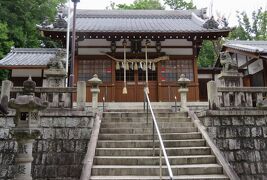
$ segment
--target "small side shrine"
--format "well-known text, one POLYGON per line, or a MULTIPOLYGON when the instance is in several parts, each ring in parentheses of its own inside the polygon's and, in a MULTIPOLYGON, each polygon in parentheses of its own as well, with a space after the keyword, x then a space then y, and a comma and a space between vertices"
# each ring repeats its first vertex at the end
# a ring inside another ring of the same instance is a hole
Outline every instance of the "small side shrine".
POLYGON ((17 110, 14 119, 15 126, 12 131, 12 135, 16 140, 18 144, 18 149, 17 154, 15 158, 16 168, 16 174, 14 179, 19 180, 32 180, 31 169, 31 164, 33 160, 32 152, 34 140, 41 134, 39 127, 40 122, 40 118, 39 111, 46 109, 48 105, 48 103, 35 96, 34 92, 35 92, 36 83, 29 77, 29 79, 23 82, 23 94, 18 96, 16 99, 11 99, 8 104, 9 108, 17 110))

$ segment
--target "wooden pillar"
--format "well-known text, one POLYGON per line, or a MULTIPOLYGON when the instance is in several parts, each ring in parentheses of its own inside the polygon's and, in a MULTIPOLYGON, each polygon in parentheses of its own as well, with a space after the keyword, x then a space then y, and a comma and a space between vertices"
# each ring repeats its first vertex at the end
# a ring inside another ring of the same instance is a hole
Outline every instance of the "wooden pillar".
POLYGON ((198 72, 197 57, 197 45, 196 41, 191 42, 193 43, 193 66, 194 72, 193 70, 194 74, 194 83, 196 84, 195 89, 195 101, 199 101, 199 89, 198 76, 198 72))

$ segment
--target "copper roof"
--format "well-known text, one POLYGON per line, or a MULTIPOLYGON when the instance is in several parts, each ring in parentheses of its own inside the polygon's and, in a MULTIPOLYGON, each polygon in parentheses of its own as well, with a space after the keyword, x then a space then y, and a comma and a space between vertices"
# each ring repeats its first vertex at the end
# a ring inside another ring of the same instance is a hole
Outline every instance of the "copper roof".
POLYGON ((0 61, 0 66, 1 68, 8 67, 29 67, 29 66, 33 67, 34 66, 41 67, 43 66, 45 68, 50 59, 55 57, 57 52, 60 49, 54 48, 12 48, 10 52, 1 60, 0 61))

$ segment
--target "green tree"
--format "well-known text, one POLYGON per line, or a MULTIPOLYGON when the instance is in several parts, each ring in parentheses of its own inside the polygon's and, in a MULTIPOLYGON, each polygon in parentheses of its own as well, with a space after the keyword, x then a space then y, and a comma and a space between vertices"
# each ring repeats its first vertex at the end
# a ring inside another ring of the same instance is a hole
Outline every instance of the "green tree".
POLYGON ((118 9, 156 9, 161 10, 165 9, 164 6, 162 6, 159 0, 135 0, 132 4, 126 5, 128 4, 120 4, 116 5, 118 9))
POLYGON ((217 55, 215 47, 212 41, 208 40, 204 40, 198 57, 198 62, 197 62, 199 67, 210 67, 215 63, 213 62, 217 59, 218 55, 217 55))
MULTIPOLYGON (((10 47, 13 45, 20 48, 25 47, 40 47, 43 42, 43 38, 41 36, 39 31, 35 25, 40 24, 47 18, 50 22, 53 22, 59 6, 60 5, 66 2, 66 0, 11 0, 1 0, 0 3, 0 59, 10 51, 10 47)), ((0 80, 5 79, 7 74, 7 70, 0 70, 0 80)))
MULTIPOLYGON (((13 42, 8 39, 8 33, 7 24, 5 23, 0 23, 0 59, 2 59, 6 53, 7 54, 10 50, 10 49, 13 44, 13 42)), ((7 70, 0 70, 0 81, 1 81, 7 78, 8 74, 9 71, 7 70)))
POLYGON ((188 2, 184 0, 164 0, 164 4, 170 6, 171 9, 178 10, 185 10, 192 9, 196 9, 196 7, 193 3, 192 0, 189 2, 188 2))
POLYGON ((40 24, 47 18, 52 22, 57 12, 57 7, 61 4, 67 0, 11 0, 13 1, 7 0, 0 0, 0 22, 6 23, 9 31, 8 36, 10 40, 14 42, 15 47, 40 47, 40 34, 36 27, 36 24, 40 24))
POLYGON ((237 12, 238 26, 234 28, 234 29, 230 34, 229 38, 231 39, 250 40, 267 40, 267 31, 266 33, 267 27, 267 10, 263 11, 260 7, 257 11, 253 11, 253 12, 250 19, 246 12, 237 12))
POLYGON ((9 52, 11 47, 13 44, 13 42, 9 40, 8 36, 8 32, 7 25, 6 23, 0 23, 0 59, 2 59, 3 58, 5 54, 9 52))

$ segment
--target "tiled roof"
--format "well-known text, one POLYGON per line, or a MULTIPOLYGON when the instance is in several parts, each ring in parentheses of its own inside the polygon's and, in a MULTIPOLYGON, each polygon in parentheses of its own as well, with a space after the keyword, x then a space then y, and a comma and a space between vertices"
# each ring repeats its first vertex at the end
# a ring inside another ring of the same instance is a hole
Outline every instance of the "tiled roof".
POLYGON ((60 49, 54 48, 14 48, 1 60, 0 61, 0 67, 23 67, 32 66, 30 67, 36 66, 40 67, 42 66, 46 67, 50 59, 55 57, 57 52, 60 49))
MULTIPOLYGON (((156 33, 179 33, 188 32, 186 33, 195 32, 219 32, 222 30, 216 29, 207 29, 202 27, 205 22, 201 17, 203 17, 203 13, 199 10, 77 10, 76 27, 76 32, 103 33, 107 32, 116 33, 125 33, 123 32, 136 33, 134 32, 143 33, 149 32, 156 33)), ((52 28, 47 27, 46 31, 67 31, 63 28, 52 28)), ((72 28, 72 20, 70 26, 72 28)))
POLYGON ((267 41, 243 41, 239 40, 237 41, 228 41, 223 45, 226 47, 227 47, 243 51, 251 52, 266 53, 267 53, 267 41))

